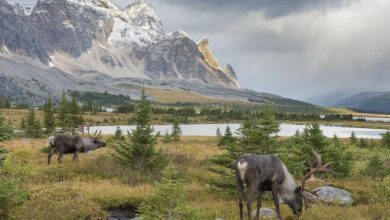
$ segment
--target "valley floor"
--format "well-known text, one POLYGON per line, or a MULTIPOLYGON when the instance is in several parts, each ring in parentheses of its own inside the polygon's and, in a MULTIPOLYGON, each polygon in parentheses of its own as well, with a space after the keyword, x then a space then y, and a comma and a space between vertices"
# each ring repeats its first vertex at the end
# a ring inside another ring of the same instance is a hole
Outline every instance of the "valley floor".
MULTIPOLYGON (((59 165, 55 159, 49 167, 47 163, 47 154, 41 152, 41 148, 47 145, 47 139, 15 139, 10 141, 0 143, 0 145, 11 151, 10 155, 14 162, 22 165, 23 169, 16 171, 23 174, 23 186, 29 190, 29 199, 20 207, 13 211, 12 217, 16 219, 59 219, 106 218, 114 208, 125 208, 136 207, 153 187, 153 182, 147 177, 141 176, 122 168, 114 162, 110 155, 112 143, 105 148, 98 150, 89 155, 81 154, 78 162, 71 162, 71 155, 66 155, 63 164, 59 165)), ((179 173, 185 180, 189 196, 188 200, 191 206, 198 208, 204 215, 206 219, 214 220, 219 217, 229 220, 238 220, 238 203, 234 194, 229 194, 216 190, 210 186, 210 181, 215 175, 208 170, 210 166, 210 158, 224 150, 217 147, 217 137, 182 137, 179 143, 165 143, 160 139, 157 145, 167 151, 171 160, 179 169, 179 173)), ((361 175, 362 170, 374 151, 366 149, 351 148, 355 160, 353 173, 351 177, 344 179, 326 179, 326 183, 352 192, 355 202, 353 206, 347 207, 324 205, 315 205, 306 211, 298 218, 294 216, 287 206, 282 205, 282 213, 285 219, 349 219, 353 220, 366 219, 390 219, 390 204, 381 199, 382 194, 375 189, 377 182, 361 175)), ((390 159, 390 150, 378 149, 385 158, 390 159)), ((266 200, 263 206, 274 208, 270 200, 266 200)), ((309 189, 319 184, 309 185, 309 189)), ((389 178, 384 180, 389 182, 389 178)))
MULTIPOLYGON (((134 114, 132 113, 123 113, 101 112, 94 114, 87 112, 82 115, 82 116, 86 122, 92 126, 95 125, 125 125, 134 124, 131 120, 134 114)), ((322 124, 346 126, 362 128, 386 129, 390 129, 390 122, 374 121, 326 121, 322 120, 300 121, 291 121, 285 120, 280 122, 296 124, 304 124, 317 123, 322 124)), ((27 116, 29 110, 25 109, 0 109, 0 113, 4 116, 5 120, 11 119, 14 128, 19 128, 22 118, 27 116)), ((195 117, 187 117, 185 123, 181 121, 181 124, 189 124, 212 123, 240 123, 239 120, 226 119, 222 120, 211 120, 206 116, 197 116, 195 117)), ((152 118, 152 124, 156 125, 159 124, 170 124, 169 120, 173 117, 172 115, 154 114, 152 118)), ((390 115, 386 115, 363 113, 354 113, 350 112, 347 114, 353 114, 354 117, 363 117, 390 118, 390 115)), ((37 117, 40 121, 43 121, 43 110, 36 110, 35 113, 37 117)))

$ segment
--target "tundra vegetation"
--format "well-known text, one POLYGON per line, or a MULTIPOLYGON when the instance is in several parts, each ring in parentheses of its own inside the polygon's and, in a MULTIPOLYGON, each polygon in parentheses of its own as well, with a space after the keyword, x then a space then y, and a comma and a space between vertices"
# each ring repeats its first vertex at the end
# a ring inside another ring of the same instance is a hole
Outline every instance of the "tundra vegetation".
MULTIPOLYGON (((386 219, 390 214, 390 151, 384 134, 382 140, 366 140, 369 144, 365 147, 359 147, 359 142, 353 142, 349 139, 325 138, 317 124, 309 124, 304 131, 289 138, 281 138, 274 135, 279 129, 278 114, 269 106, 264 107, 260 117, 246 116, 238 133, 235 144, 218 145, 219 137, 181 137, 179 142, 167 142, 153 134, 152 123, 158 115, 153 112, 152 103, 143 95, 142 99, 134 105, 135 112, 127 114, 126 118, 132 118, 138 127, 128 134, 123 141, 112 141, 107 148, 95 152, 91 155, 81 155, 78 163, 71 162, 71 157, 64 158, 63 164, 54 164, 47 167, 47 154, 41 151, 41 147, 47 145, 47 137, 24 139, 14 135, 7 120, 0 121, 0 145, 5 153, 1 153, 0 182, 0 218, 23 219, 89 219, 106 218, 112 209, 121 208, 133 210, 146 218, 153 216, 172 216, 176 219, 215 219, 219 217, 233 220, 238 218, 238 204, 234 184, 233 162, 243 153, 276 153, 297 181, 306 172, 307 166, 306 161, 314 159, 310 151, 312 147, 322 154, 324 162, 331 162, 331 169, 336 173, 319 176, 326 184, 351 191, 355 201, 351 206, 316 204, 303 212, 299 219, 345 219, 386 219), (3 127, 8 127, 10 134, 4 131, 3 127)), ((281 211, 285 218, 294 219, 291 210, 282 204, 281 211)), ((55 113, 56 126, 61 125, 58 114, 63 114, 61 107, 55 106, 55 113)), ((274 208, 271 198, 266 194, 262 206, 274 208)), ((36 119, 42 121, 44 114, 40 111, 34 111, 36 119)), ((311 189, 324 183, 312 182, 305 187, 311 189)), ((70 110, 66 110, 65 118, 70 122, 72 118, 70 110)), ((17 127, 21 120, 12 120, 13 126, 17 127)), ((63 131, 72 132, 70 128, 65 125, 63 131)), ((105 140, 112 137, 104 136, 105 140)), ((25 119, 26 128, 28 123, 25 119)))
MULTIPOLYGON (((91 125, 118 125, 135 124, 134 118, 136 101, 124 95, 114 95, 106 93, 66 91, 59 100, 54 97, 52 101, 56 127, 61 127, 64 133, 71 132, 84 121, 91 125), (115 112, 106 112, 107 109, 111 109, 115 112), (78 104, 78 108, 75 108, 74 102, 78 104)), ((213 102, 197 102, 193 101, 185 102, 167 102, 153 101, 152 114, 153 112, 152 123, 173 123, 177 121, 180 123, 195 123, 240 122, 244 121, 246 117, 258 118, 262 118, 267 105, 259 103, 219 100, 213 102)), ((300 108, 296 108, 287 104, 283 105, 274 105, 276 119, 280 121, 286 121, 303 124, 310 123, 325 123, 332 122, 332 124, 346 125, 358 127, 383 128, 387 128, 383 122, 372 122, 368 123, 362 118, 357 118, 353 116, 362 116, 362 114, 343 109, 329 109, 308 105, 300 108)), ((29 108, 28 104, 10 102, 11 109, 5 109, 4 113, 7 118, 10 117, 19 125, 23 117, 28 114, 24 110, 29 108)), ((41 122, 44 122, 44 112, 38 109, 35 113, 41 122)), ((45 104, 39 108, 45 110, 45 104)), ((147 91, 147 95, 153 94, 147 91)), ((51 125, 46 125, 50 129, 51 125)))
POLYGON ((157 169, 155 168, 161 169, 166 164, 166 160, 165 155, 161 149, 156 149, 155 144, 157 137, 158 136, 153 134, 154 130, 151 125, 151 112, 152 108, 150 103, 143 91, 141 98, 136 107, 137 111, 134 118, 137 124, 135 129, 128 134, 130 141, 126 142, 121 142, 115 145, 114 146, 114 152, 112 155, 122 166, 134 169, 142 172, 143 173, 147 171, 157 169))

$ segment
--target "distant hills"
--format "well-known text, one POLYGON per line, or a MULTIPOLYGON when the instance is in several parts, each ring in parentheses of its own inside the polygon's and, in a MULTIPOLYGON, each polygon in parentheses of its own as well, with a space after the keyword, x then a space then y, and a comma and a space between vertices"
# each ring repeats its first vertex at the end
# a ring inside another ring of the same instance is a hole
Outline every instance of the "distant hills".
POLYGON ((359 111, 369 112, 382 113, 390 113, 390 91, 386 91, 388 92, 362 92, 357 94, 341 100, 334 104, 337 106, 340 106, 348 108, 359 111))

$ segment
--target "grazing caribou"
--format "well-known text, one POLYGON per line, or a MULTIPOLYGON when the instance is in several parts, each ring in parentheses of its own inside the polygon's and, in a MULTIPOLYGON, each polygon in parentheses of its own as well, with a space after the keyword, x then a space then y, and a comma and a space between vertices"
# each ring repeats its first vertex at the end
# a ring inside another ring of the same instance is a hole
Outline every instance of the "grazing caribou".
POLYGON ((248 195, 247 202, 248 220, 252 219, 252 202, 256 197, 257 201, 256 219, 259 219, 259 210, 261 207, 262 191, 271 191, 276 209, 278 219, 282 219, 279 204, 285 203, 292 209, 293 213, 297 215, 302 212, 302 199, 305 199, 305 204, 307 208, 305 194, 303 193, 305 181, 309 179, 316 172, 332 172, 328 167, 329 163, 325 165, 321 165, 321 156, 313 150, 313 152, 317 158, 317 167, 313 168, 310 162, 310 172, 302 178, 301 183, 303 185, 298 185, 281 160, 276 155, 263 155, 245 154, 239 157, 235 163, 236 183, 237 191, 239 199, 240 220, 243 220, 243 196, 244 186, 247 186, 249 190, 248 195))
POLYGON ((59 135, 49 138, 50 150, 48 157, 48 165, 51 159, 56 149, 59 155, 57 160, 62 164, 62 158, 63 154, 67 154, 74 153, 73 160, 77 160, 79 152, 83 152, 86 153, 97 149, 98 148, 107 146, 106 144, 99 139, 103 138, 101 137, 101 130, 96 137, 96 131, 94 137, 91 137, 88 132, 89 138, 83 138, 79 136, 59 135))

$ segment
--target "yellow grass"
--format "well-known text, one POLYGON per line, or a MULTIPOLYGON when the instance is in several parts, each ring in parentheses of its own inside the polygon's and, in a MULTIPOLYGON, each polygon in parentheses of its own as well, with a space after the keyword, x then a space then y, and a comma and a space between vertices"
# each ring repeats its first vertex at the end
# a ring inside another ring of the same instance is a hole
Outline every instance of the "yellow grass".
MULTIPOLYGON (((19 126, 23 117, 26 117, 29 111, 30 110, 24 109, 0 109, 0 114, 1 112, 7 122, 10 118, 11 119, 13 126, 19 126)), ((37 117, 41 122, 43 119, 43 111, 39 110, 35 110, 35 113, 37 117)))
POLYGON ((184 102, 186 99, 186 101, 191 100, 191 102, 198 103, 209 103, 222 101, 222 99, 211 98, 197 93, 181 90, 163 89, 145 88, 145 92, 149 95, 153 96, 154 98, 160 102, 165 103, 184 102))
MULTIPOLYGON (((30 199, 22 206, 15 210, 13 217, 17 219, 69 219, 92 218, 106 218, 109 214, 107 209, 115 207, 126 207, 139 204, 153 187, 151 183, 143 180, 140 176, 118 166, 107 154, 113 150, 109 147, 95 151, 92 155, 81 154, 78 163, 71 161, 71 155, 65 155, 63 164, 59 165, 54 155, 53 165, 46 165, 47 154, 41 153, 40 148, 47 145, 46 139, 17 139, 0 143, 15 154, 19 152, 29 152, 28 162, 31 166, 31 172, 23 179, 23 184, 30 192, 30 199)), ((214 155, 222 153, 222 149, 216 147, 217 141, 216 137, 182 137, 179 143, 164 143, 160 139, 157 145, 167 151, 169 156, 179 169, 186 182, 189 195, 188 201, 190 205, 199 209, 204 215, 206 220, 221 217, 227 220, 238 220, 238 205, 234 195, 226 195, 215 190, 210 184, 210 179, 216 175, 208 170, 210 164, 209 159, 214 155)), ((334 186, 344 188, 352 192, 356 202, 355 206, 348 207, 325 205, 316 205, 302 213, 300 218, 295 217, 286 205, 282 205, 282 215, 287 219, 389 219, 390 213, 389 204, 380 202, 372 201, 376 194, 372 187, 376 182, 360 176, 340 180, 336 179, 326 179, 327 183, 334 186)), ((365 160, 372 153, 353 148, 354 154, 363 154, 357 162, 365 160)), ((269 200, 263 201, 263 206, 274 208, 273 202, 269 200)), ((311 188, 321 185, 317 183, 307 186, 311 188)), ((383 150, 382 154, 389 154, 389 151, 383 150)))

